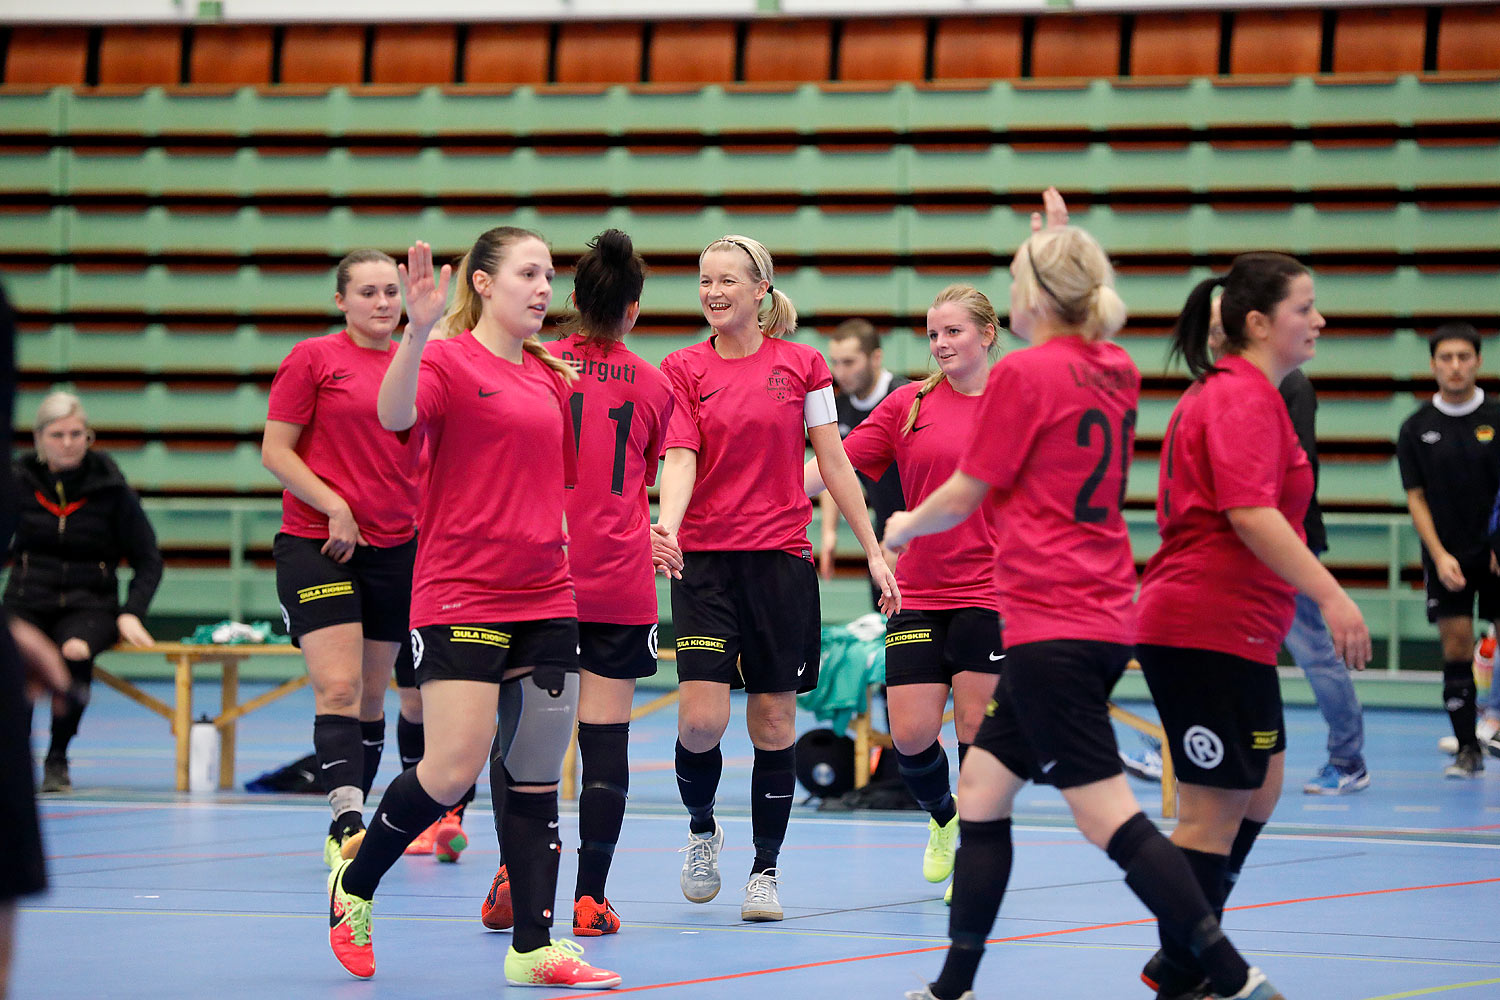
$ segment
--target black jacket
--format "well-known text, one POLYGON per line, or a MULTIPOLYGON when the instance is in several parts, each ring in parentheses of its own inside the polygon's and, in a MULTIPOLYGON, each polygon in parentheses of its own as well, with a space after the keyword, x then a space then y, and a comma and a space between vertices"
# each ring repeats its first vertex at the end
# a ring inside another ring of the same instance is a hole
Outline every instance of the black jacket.
POLYGON ((113 609, 143 618, 161 579, 163 563, 154 532, 138 500, 116 465, 106 454, 90 449, 78 469, 55 476, 34 454, 16 460, 13 469, 18 486, 19 519, 11 545, 11 574, 3 597, 5 606, 49 610, 65 607, 113 609), (125 605, 120 607, 116 570, 123 558, 134 571, 125 605))

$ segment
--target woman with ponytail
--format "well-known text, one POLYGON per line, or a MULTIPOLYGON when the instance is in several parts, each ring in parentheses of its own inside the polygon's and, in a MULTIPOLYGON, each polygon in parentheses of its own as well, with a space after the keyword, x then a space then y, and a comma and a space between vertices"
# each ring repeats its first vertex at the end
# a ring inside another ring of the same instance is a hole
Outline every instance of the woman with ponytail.
POLYGON ((1154 914, 1168 938, 1193 949, 1218 995, 1267 1000, 1280 996, 1225 938, 1183 854, 1145 818, 1122 772, 1108 711, 1108 697, 1129 659, 1135 636, 1135 571, 1123 506, 1141 377, 1127 354, 1110 339, 1124 324, 1126 309, 1114 288, 1112 268, 1097 241, 1082 229, 1062 225, 1033 233, 1011 260, 1010 328, 1031 346, 1004 357, 990 373, 978 422, 988 433, 976 434, 953 476, 912 512, 897 512, 887 524, 886 545, 901 548, 916 537, 948 530, 987 502, 994 505, 998 532, 995 570, 1007 647, 1004 669, 961 772, 957 799, 960 827, 950 922, 950 946, 938 980, 906 995, 913 1000, 956 1000, 970 990, 1011 873, 1011 816, 1015 797, 1028 779, 1058 787, 1080 831, 1124 870, 1126 883, 1154 914))
POLYGON ((811 441, 821 476, 862 544, 885 611, 899 611, 899 592, 873 533, 859 483, 839 440, 830 371, 817 349, 781 339, 796 329, 796 312, 787 296, 775 288, 772 258, 762 243, 733 234, 714 241, 700 255, 700 303, 712 332, 706 341, 670 354, 662 365, 676 396, 662 478, 658 527, 667 543, 680 544, 684 564, 671 585, 680 697, 675 766, 680 793, 690 816, 690 835, 680 881, 685 898, 703 904, 721 889, 717 858, 725 837, 714 817, 714 798, 723 767, 719 743, 728 723, 732 688, 747 690, 747 727, 756 751, 751 780, 753 859, 741 912, 744 921, 782 920, 777 864, 795 790, 795 695, 817 687, 821 622, 817 577, 807 536, 812 511, 801 478, 806 441, 811 441))
POLYGON ((446 300, 451 268, 434 271, 430 246, 418 242, 399 271, 409 319, 399 350, 380 386, 377 410, 387 431, 425 436, 430 463, 419 515, 421 535, 412 588, 411 639, 426 725, 425 756, 416 766, 401 773, 386 790, 358 854, 329 875, 330 943, 341 964, 359 979, 374 975, 370 911, 375 888, 411 840, 461 798, 490 758, 497 712, 501 727, 491 768, 503 770, 506 792, 501 823, 511 875, 514 933, 503 967, 510 984, 597 988, 619 985, 619 975, 587 965, 576 942, 549 939, 559 860, 557 787, 578 701, 577 616, 565 546, 564 492, 575 480, 575 444, 569 399, 577 374, 536 340, 552 298, 553 266, 549 246, 536 234, 511 226, 483 232, 461 262, 456 304, 442 320, 450 338, 427 343, 446 300))
MULTIPOLYGON (((673 401, 668 379, 622 343, 638 317, 646 267, 627 234, 613 228, 598 235, 576 265, 570 335, 545 345, 550 352, 573 367, 579 375, 570 400, 578 452, 578 478, 566 501, 569 549, 580 622, 580 692, 578 710, 578 745, 582 766, 582 790, 579 796, 579 858, 573 910, 573 934, 590 937, 618 932, 621 923, 604 890, 623 819, 629 784, 628 739, 635 680, 656 673, 658 615, 647 487, 655 483, 673 401)), ((491 928, 510 926, 508 874, 503 864, 484 903, 483 920, 491 928)))
MULTIPOLYGON (((1370 657, 1370 635, 1357 607, 1305 543, 1304 514, 1314 489, 1314 475, 1277 388, 1283 379, 1313 357, 1323 318, 1314 306, 1314 279, 1298 261, 1280 253, 1249 253, 1236 258, 1226 277, 1201 281, 1188 297, 1173 332, 1173 354, 1185 360, 1193 380, 1170 418, 1161 460, 1157 508, 1162 544, 1146 565, 1141 591, 1137 652, 1162 720, 1179 783, 1180 819, 1171 837, 1187 857, 1201 889, 1218 912, 1280 795, 1284 769, 1285 729, 1275 657, 1292 626, 1298 590, 1317 602, 1337 652, 1349 668, 1363 667, 1370 657), (1213 297, 1221 285, 1222 357, 1211 345, 1213 297)), ((1205 974, 1191 952, 1167 937, 1142 974, 1162 998, 1196 994, 1205 974)))
MULTIPOLYGON (((374 410, 379 385, 397 350, 392 340, 402 314, 396 261, 379 250, 359 250, 345 256, 337 265, 335 303, 346 318, 345 330, 300 341, 279 366, 271 387, 261 460, 284 486, 282 525, 273 545, 278 596, 286 629, 304 654, 314 693, 313 741, 319 778, 333 812, 323 852, 330 869, 355 854, 363 837, 362 811, 380 764, 385 739, 384 695, 406 638, 416 533, 418 439, 397 439, 381 428, 374 410)), ((402 690, 403 717, 418 699, 402 690)))
MULTIPOLYGON (((887 622, 885 645, 889 725, 902 781, 931 819, 922 870, 928 882, 944 882, 952 873, 958 837, 958 819, 949 781, 950 761, 939 739, 950 690, 954 704, 954 728, 961 762, 974 739, 1004 658, 993 564, 996 533, 992 509, 987 507, 950 532, 916 541, 895 566, 904 608, 887 622)), ((843 441, 854 468, 874 480, 895 464, 908 508, 913 508, 951 476, 979 426, 980 401, 993 357, 998 354, 998 318, 988 298, 971 285, 953 284, 939 292, 927 314, 928 347, 939 369, 920 384, 906 384, 891 392, 843 441)), ((805 485, 812 496, 824 489, 814 461, 804 468, 805 485)))

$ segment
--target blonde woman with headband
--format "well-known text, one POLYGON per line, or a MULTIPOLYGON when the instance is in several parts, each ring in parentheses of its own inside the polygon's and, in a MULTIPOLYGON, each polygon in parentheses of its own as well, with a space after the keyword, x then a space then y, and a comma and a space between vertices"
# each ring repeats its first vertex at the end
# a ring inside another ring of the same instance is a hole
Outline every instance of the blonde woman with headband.
POLYGON ((747 724, 755 752, 751 783, 753 857, 740 915, 747 921, 781 920, 778 859, 795 793, 795 695, 816 688, 820 653, 820 614, 817 579, 807 535, 812 510, 801 481, 806 441, 810 439, 822 478, 862 543, 884 611, 899 611, 900 594, 873 533, 859 483, 839 440, 830 371, 817 349, 782 339, 796 329, 796 309, 776 287, 772 258, 761 242, 733 234, 714 241, 700 255, 700 303, 712 333, 706 341, 670 354, 662 364, 677 400, 667 435, 657 531, 683 552, 683 566, 671 583, 680 695, 676 768, 680 794, 690 816, 690 835, 680 881, 685 898, 700 903, 714 899, 722 885, 717 860, 725 837, 714 817, 714 799, 723 766, 719 744, 729 720, 731 689, 742 688, 748 693, 747 724))
POLYGON ((979 420, 990 433, 975 436, 953 476, 912 512, 897 512, 887 524, 886 543, 894 549, 961 523, 993 495, 998 531, 995 577, 1006 627, 1006 661, 991 702, 961 771, 958 798, 961 840, 956 859, 948 952, 939 977, 910 1000, 953 1000, 972 995, 975 975, 1011 873, 1011 817, 1015 796, 1029 779, 1058 787, 1080 831, 1124 870, 1126 883, 1156 917, 1164 935, 1192 950, 1217 996, 1270 1000, 1281 995, 1229 944, 1183 853, 1160 833, 1140 809, 1123 774, 1107 709, 1109 694, 1125 668, 1135 637, 1135 572, 1123 506, 1141 377, 1127 354, 1110 340, 1127 316, 1108 261, 1097 240, 1081 229, 1065 225, 1036 232, 1019 248, 1012 261, 1010 328, 1031 345, 1004 358, 990 372, 979 420))
MULTIPOLYGON (((886 635, 886 679, 890 729, 902 781, 931 819, 921 872, 928 882, 944 882, 952 873, 958 838, 958 820, 949 780, 950 760, 939 738, 950 691, 954 702, 954 727, 960 762, 972 743, 1004 658, 998 598, 993 582, 993 554, 996 537, 992 511, 985 508, 945 535, 916 541, 895 566, 904 608, 888 621, 886 635)), ((856 470, 876 480, 890 467, 898 467, 907 509, 913 507, 949 478, 976 431, 982 394, 993 358, 998 355, 999 320, 988 298, 973 286, 954 283, 938 293, 927 314, 927 343, 938 370, 921 383, 895 389, 844 440, 845 450, 856 470)), ((824 488, 814 461, 804 468, 805 487, 814 496, 824 488)))
POLYGON ((425 435, 430 464, 419 507, 420 538, 412 590, 411 639, 426 728, 425 755, 387 787, 358 854, 329 875, 330 944, 341 965, 359 979, 375 974, 370 915, 375 887, 415 836, 460 800, 490 758, 499 714, 500 735, 490 767, 503 770, 506 792, 502 821, 515 928, 503 965, 507 984, 602 989, 620 984, 620 976, 584 962, 580 945, 550 939, 560 852, 557 787, 578 704, 578 622, 563 525, 564 493, 577 477, 570 399, 577 373, 536 339, 551 302, 554 271, 550 249, 538 234, 501 226, 481 234, 460 263, 454 307, 443 315, 451 269, 434 270, 430 246, 420 242, 410 248, 400 275, 410 323, 378 392, 377 413, 387 431, 425 435), (439 321, 452 336, 428 342, 439 321))
POLYGON ((93 447, 94 436, 81 400, 71 392, 53 391, 41 401, 34 425, 35 452, 14 461, 19 518, 10 548, 11 571, 4 594, 4 608, 43 631, 59 648, 71 679, 68 693, 53 697, 51 742, 44 762, 42 792, 64 792, 72 788, 67 752, 89 700, 95 657, 121 638, 135 646, 152 646, 153 639, 142 623, 161 578, 163 565, 153 528, 113 459, 93 447), (125 603, 120 604, 117 570, 122 560, 133 569, 125 603))

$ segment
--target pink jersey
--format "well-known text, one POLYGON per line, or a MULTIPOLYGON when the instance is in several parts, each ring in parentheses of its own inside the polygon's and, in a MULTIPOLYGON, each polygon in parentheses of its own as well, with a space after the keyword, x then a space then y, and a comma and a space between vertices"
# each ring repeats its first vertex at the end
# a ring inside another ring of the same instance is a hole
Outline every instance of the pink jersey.
POLYGON ((811 504, 802 488, 802 469, 805 459, 804 403, 808 394, 833 384, 828 366, 818 351, 810 346, 767 337, 755 354, 745 358, 723 359, 715 352, 712 339, 669 354, 662 366, 677 399, 665 447, 685 447, 697 452, 697 479, 678 537, 684 551, 747 551, 780 550, 811 559, 807 530, 811 520, 811 504))
MULTIPOLYGON (((270 389, 268 419, 302 426, 295 451, 313 472, 349 505, 362 536, 371 546, 390 547, 406 543, 415 533, 418 501, 417 468, 420 441, 403 440, 381 428, 376 411, 377 390, 395 352, 394 345, 381 349, 362 348, 344 331, 298 342, 278 368, 270 389)), ((300 538, 326 539, 329 533, 327 516, 285 490, 281 531, 300 538)))
MULTIPOLYGON (((902 432, 919 384, 907 384, 891 392, 844 440, 845 449, 855 469, 877 480, 894 461, 899 471, 906 507, 913 509, 952 475, 973 439, 980 420, 982 397, 961 395, 945 379, 923 399, 915 426, 910 433, 902 432)), ((994 505, 987 503, 966 520, 947 532, 915 539, 894 567, 904 607, 919 610, 966 607, 1001 608, 994 575, 997 534, 994 505)))
POLYGON ((1237 536, 1225 513, 1232 508, 1276 507, 1304 540, 1303 518, 1315 486, 1311 464, 1298 441, 1280 393, 1254 364, 1231 355, 1217 364, 1225 370, 1191 386, 1178 404, 1168 425, 1159 478, 1157 520, 1163 543, 1145 568, 1140 599, 1139 642, 1217 651, 1272 665, 1294 619, 1296 590, 1255 556, 1237 536))
POLYGON ((564 496, 576 477, 575 445, 569 401, 571 390, 553 370, 527 352, 519 366, 494 355, 468 333, 427 344, 422 358, 416 403, 418 428, 426 435, 431 463, 423 491, 410 620, 413 626, 535 620, 576 615, 563 527, 564 496))
POLYGON ((1133 444, 1140 375, 1127 354, 1117 344, 1060 337, 1004 357, 990 373, 978 422, 979 430, 958 468, 993 487, 988 501, 997 505, 998 538, 996 568, 1007 645, 1053 640, 1093 640, 1127 644, 1134 642, 1136 577, 1127 528, 1121 513, 1133 444))
POLYGON ((569 553, 581 621, 635 625, 658 622, 657 596, 651 557, 649 502, 646 489, 655 482, 673 402, 670 384, 660 372, 619 343, 606 352, 576 336, 545 344, 551 353, 574 365, 581 375, 571 394, 573 428, 578 454, 578 477, 566 500, 569 553))

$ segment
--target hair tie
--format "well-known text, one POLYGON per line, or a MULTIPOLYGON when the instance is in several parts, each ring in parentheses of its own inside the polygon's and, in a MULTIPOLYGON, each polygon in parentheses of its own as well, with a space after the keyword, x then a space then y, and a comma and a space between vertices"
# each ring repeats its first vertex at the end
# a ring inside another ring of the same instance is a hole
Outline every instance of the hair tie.
POLYGON ((768 283, 767 293, 768 295, 775 291, 774 284, 768 283))

